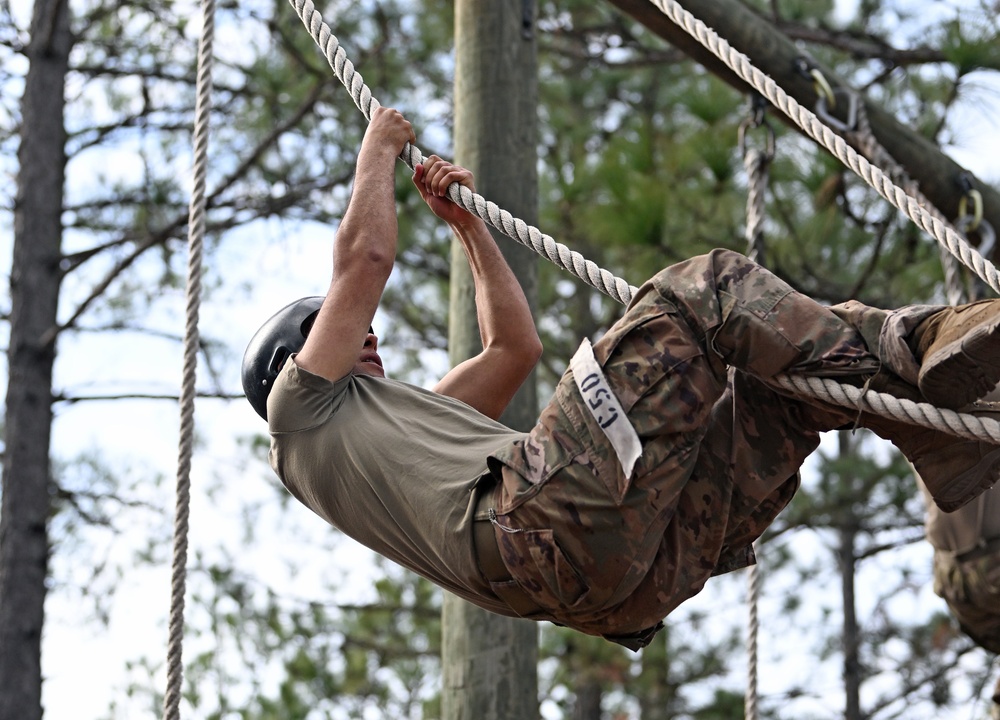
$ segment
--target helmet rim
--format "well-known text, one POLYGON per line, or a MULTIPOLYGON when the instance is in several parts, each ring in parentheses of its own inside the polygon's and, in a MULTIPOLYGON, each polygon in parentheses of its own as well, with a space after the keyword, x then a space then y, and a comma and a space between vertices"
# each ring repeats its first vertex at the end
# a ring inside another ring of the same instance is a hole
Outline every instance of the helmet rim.
POLYGON ((241 370, 241 380, 246 398, 259 416, 267 420, 267 400, 274 382, 287 358, 301 350, 314 320, 324 300, 323 296, 307 296, 288 304, 273 315, 259 328, 250 341, 244 353, 241 370))

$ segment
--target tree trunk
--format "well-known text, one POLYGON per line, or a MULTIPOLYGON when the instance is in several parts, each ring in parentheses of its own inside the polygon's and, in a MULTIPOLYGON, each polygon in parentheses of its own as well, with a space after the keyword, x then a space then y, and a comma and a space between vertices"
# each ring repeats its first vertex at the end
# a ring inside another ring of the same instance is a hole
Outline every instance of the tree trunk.
POLYGON ((17 191, 14 216, 14 242, 11 281, 11 314, 2 484, 3 492, 0 524, 0 720, 38 720, 41 716, 41 643, 48 568, 48 530, 50 471, 50 438, 52 419, 52 374, 56 342, 42 340, 55 325, 60 283, 61 218, 65 167, 64 86, 71 43, 67 0, 37 0, 34 7, 27 55, 30 62, 23 96, 17 191))
MULTIPOLYGON (((455 160, 475 173, 478 192, 529 223, 537 224, 536 136, 537 132, 537 51, 529 14, 525 24, 525 8, 534 9, 520 0, 459 0, 456 4, 455 160)), ((443 719, 448 720, 530 720, 537 717, 537 626, 533 622, 494 615, 446 593, 443 614, 443 719)), ((452 247, 449 347, 453 365, 479 352, 481 346, 476 319, 472 278, 461 246, 456 240, 452 247)), ((495 238, 533 306, 537 295, 536 265, 532 252, 494 231, 495 238)), ((534 374, 516 396, 501 420, 515 429, 530 430, 538 415, 534 374)))
MULTIPOLYGON (((812 79, 798 73, 795 62, 806 54, 769 21, 754 12, 739 0, 677 0, 682 7, 710 27, 734 48, 748 57, 755 66, 777 82, 788 95, 806 108, 813 109, 817 100, 812 79)), ((946 155, 932 142, 905 125, 872 101, 864 100, 872 132, 879 142, 919 185, 922 193, 949 219, 957 218, 960 201, 965 193, 957 181, 961 175, 967 176, 973 187, 982 194, 984 218, 995 228, 1000 228, 1000 192, 976 178, 946 155)), ((710 51, 682 28, 676 25, 649 0, 610 0, 610 2, 741 92, 750 92, 751 88, 710 51)), ((845 86, 831 69, 810 58, 813 65, 820 70, 834 89, 845 86)), ((1000 245, 991 254, 995 262, 1000 258, 1000 245)))
POLYGON ((600 681, 591 677, 585 677, 576 686, 571 720, 601 720, 601 706, 603 691, 600 681))
POLYGON ((854 552, 857 528, 843 525, 839 530, 839 561, 841 573, 843 610, 842 640, 844 657, 843 664, 843 673, 845 688, 845 720, 861 720, 860 699, 860 688, 859 629, 856 611, 855 590, 856 561, 854 552))

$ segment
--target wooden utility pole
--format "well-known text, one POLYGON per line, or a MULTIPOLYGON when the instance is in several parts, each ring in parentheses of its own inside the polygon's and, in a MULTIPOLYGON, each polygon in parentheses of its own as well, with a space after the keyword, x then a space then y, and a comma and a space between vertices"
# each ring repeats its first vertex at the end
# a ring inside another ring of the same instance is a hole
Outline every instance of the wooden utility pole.
MULTIPOLYGON (((868 99, 862 98, 873 135, 918 186, 928 200, 951 221, 958 216, 960 202, 969 190, 963 188, 963 179, 982 194, 984 217, 995 230, 1000 230, 1000 192, 979 180, 945 154, 932 142, 868 99)), ((791 97, 806 108, 814 109, 818 96, 813 80, 801 71, 801 60, 807 57, 802 48, 794 43, 772 23, 739 0, 677 0, 678 4, 712 29, 734 48, 748 57, 755 66, 773 79, 791 97)), ((674 23, 649 0, 608 0, 613 4, 741 92, 749 92, 753 89, 695 38, 674 23)), ((809 57, 810 65, 821 72, 833 90, 847 89, 846 84, 829 68, 809 57)), ((1000 244, 994 249, 992 261, 1000 261, 1000 244)), ((779 110, 774 115, 785 118, 779 110)))
MULTIPOLYGON (((455 161, 474 172, 478 192, 530 224, 537 224, 537 49, 533 31, 534 4, 527 0, 457 0, 455 7, 456 56, 455 89, 455 161)), ((533 622, 494 615, 446 593, 443 612, 443 664, 442 715, 445 720, 531 720, 538 717, 537 692, 537 625, 533 622)), ((460 242, 452 242, 449 348, 453 366, 481 350, 471 274, 460 242)), ((533 307, 537 298, 536 259, 531 251, 492 231, 533 307)), ((538 416, 535 379, 532 374, 500 420, 514 429, 529 430, 538 416)))

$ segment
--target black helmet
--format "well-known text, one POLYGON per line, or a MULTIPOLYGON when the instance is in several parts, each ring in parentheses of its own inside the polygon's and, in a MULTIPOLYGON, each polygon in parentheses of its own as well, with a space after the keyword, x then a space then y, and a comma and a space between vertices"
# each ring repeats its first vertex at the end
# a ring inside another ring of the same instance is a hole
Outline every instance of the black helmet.
POLYGON ((267 398, 280 369, 289 356, 300 351, 324 299, 319 296, 311 296, 293 302, 276 313, 258 330, 248 345, 243 358, 241 376, 244 391, 249 402, 260 416, 267 421, 267 398))

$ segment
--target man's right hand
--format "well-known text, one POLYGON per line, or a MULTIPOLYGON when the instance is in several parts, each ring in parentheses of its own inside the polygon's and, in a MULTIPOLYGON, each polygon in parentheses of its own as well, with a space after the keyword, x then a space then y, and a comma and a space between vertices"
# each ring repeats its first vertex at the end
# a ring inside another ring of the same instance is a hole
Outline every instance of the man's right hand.
POLYGON ((363 141, 362 149, 371 146, 387 147, 394 150, 395 155, 399 154, 407 142, 414 143, 416 138, 411 124, 400 111, 390 107, 380 106, 373 113, 363 141))

